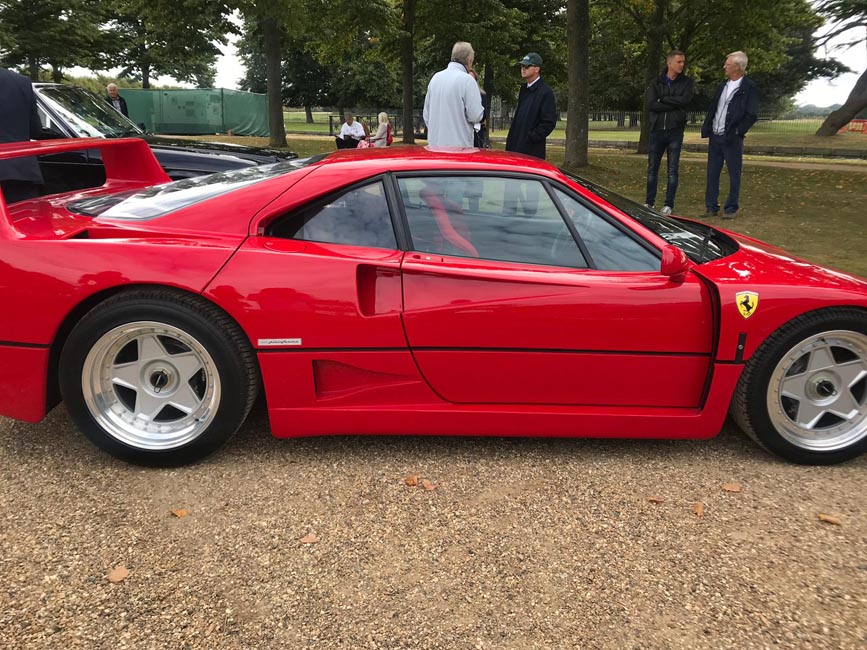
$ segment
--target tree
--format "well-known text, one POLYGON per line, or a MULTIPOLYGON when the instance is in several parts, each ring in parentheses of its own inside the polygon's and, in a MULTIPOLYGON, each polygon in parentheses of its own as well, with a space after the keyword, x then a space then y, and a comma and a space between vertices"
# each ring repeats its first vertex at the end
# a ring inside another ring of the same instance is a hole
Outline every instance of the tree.
POLYGON ((588 161, 589 73, 590 13, 589 0, 568 0, 567 11, 568 88, 568 101, 565 166, 570 167, 586 166, 588 161))
POLYGON ((268 100, 270 146, 286 146, 285 124, 283 118, 282 86, 281 81, 282 43, 281 30, 286 30, 287 35, 300 35, 307 19, 307 6, 303 0, 234 0, 236 6, 249 24, 254 24, 261 34, 265 65, 266 85, 268 100))
MULTIPOLYGON (((782 103, 782 99, 799 90, 806 82, 830 68, 814 57, 812 32, 822 22, 808 0, 716 0, 712 2, 698 2, 694 0, 600 0, 601 10, 608 14, 605 24, 628 18, 635 30, 629 42, 640 47, 639 54, 627 46, 624 50, 642 58, 644 73, 639 92, 630 96, 630 103, 640 104, 645 113, 643 94, 651 80, 663 70, 665 48, 680 49, 687 53, 688 74, 695 77, 697 85, 696 106, 710 103, 715 88, 721 79, 721 67, 727 53, 736 47, 750 54, 750 76, 765 75, 766 86, 760 85, 763 108, 782 103)), ((640 151, 646 152, 648 121, 643 118, 640 151)), ((597 37, 605 40, 602 47, 610 49, 611 35, 597 32, 597 37)))
POLYGON ((35 81, 39 79, 39 70, 46 65, 51 65, 54 81, 60 81, 63 68, 99 61, 103 49, 99 26, 105 16, 105 9, 95 0, 5 0, 0 3, 0 23, 3 31, 0 35, 0 51, 2 63, 7 66, 22 66, 26 68, 31 79, 35 81))
MULTIPOLYGON (((849 32, 853 29, 867 27, 867 0, 822 0, 818 5, 819 12, 838 22, 836 27, 822 38, 825 43, 839 35, 849 32)), ((867 69, 860 76, 843 106, 829 114, 815 134, 818 136, 827 137, 837 134, 839 130, 853 119, 862 111, 867 109, 867 69)), ((865 39, 857 37, 847 45, 851 47, 865 39)))
POLYGON ((166 75, 181 81, 191 82, 202 88, 212 85, 215 75, 214 64, 220 51, 216 44, 227 44, 226 35, 236 30, 228 18, 232 9, 226 2, 211 0, 111 0, 109 4, 114 15, 103 38, 115 46, 111 63, 122 68, 120 76, 141 80, 143 88, 149 88, 151 77, 166 75))

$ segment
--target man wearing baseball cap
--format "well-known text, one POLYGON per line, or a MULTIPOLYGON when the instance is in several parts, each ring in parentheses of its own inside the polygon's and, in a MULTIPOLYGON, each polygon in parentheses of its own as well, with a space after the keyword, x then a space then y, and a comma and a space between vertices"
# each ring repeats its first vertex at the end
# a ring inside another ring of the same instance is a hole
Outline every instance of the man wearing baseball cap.
POLYGON ((538 53, 529 53, 518 63, 521 67, 521 76, 524 81, 519 92, 518 103, 507 137, 506 150, 526 154, 544 159, 546 155, 546 138, 553 130, 557 121, 557 113, 553 91, 540 77, 542 59, 538 53))

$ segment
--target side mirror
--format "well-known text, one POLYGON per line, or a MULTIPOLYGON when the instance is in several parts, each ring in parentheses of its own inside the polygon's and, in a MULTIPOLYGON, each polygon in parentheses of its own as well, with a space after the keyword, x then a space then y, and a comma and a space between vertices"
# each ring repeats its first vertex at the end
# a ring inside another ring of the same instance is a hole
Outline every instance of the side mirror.
POLYGON ((690 264, 687 255, 679 248, 673 245, 669 244, 662 249, 662 257, 660 270, 661 274, 668 277, 672 282, 681 283, 685 280, 687 271, 689 270, 690 264))

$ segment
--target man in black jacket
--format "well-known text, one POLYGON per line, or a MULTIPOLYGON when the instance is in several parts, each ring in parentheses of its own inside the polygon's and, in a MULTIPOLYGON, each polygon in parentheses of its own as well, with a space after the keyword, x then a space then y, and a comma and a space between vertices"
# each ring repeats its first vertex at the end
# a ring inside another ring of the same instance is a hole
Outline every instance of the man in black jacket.
MULTIPOLYGON (((41 129, 35 97, 30 79, 0 67, 0 136, 0 143, 27 142, 38 137, 41 129)), ((43 181, 38 162, 35 157, 0 160, 0 184, 6 204, 35 197, 39 194, 39 186, 43 181)))
POLYGON ((694 80, 682 74, 685 64, 685 54, 679 50, 671 50, 666 57, 666 70, 650 84, 647 90, 647 99, 649 115, 649 142, 646 195, 646 207, 653 208, 657 192, 659 168, 663 154, 667 153, 667 165, 668 175, 664 207, 660 212, 665 215, 672 214, 678 182, 679 161, 687 118, 686 108, 692 99, 694 92, 694 80))
POLYGON ((729 80, 720 84, 702 127, 702 138, 709 138, 706 190, 705 202, 706 206, 705 218, 716 217, 719 212, 719 179, 724 162, 730 178, 730 191, 724 206, 723 218, 733 219, 739 208, 739 194, 741 178, 744 136, 757 119, 759 102, 757 87, 751 80, 744 76, 748 61, 747 55, 740 50, 728 55, 723 69, 729 80))
POLYGON ((117 85, 111 82, 107 87, 107 95, 105 98, 107 103, 111 105, 125 116, 129 117, 127 104, 124 98, 119 95, 117 85))
POLYGON ((542 58, 536 53, 529 53, 519 63, 521 67, 521 75, 525 82, 520 89, 517 108, 511 123, 507 138, 506 150, 531 155, 542 159, 546 158, 546 138, 553 130, 557 121, 557 113, 553 91, 540 77, 542 58))

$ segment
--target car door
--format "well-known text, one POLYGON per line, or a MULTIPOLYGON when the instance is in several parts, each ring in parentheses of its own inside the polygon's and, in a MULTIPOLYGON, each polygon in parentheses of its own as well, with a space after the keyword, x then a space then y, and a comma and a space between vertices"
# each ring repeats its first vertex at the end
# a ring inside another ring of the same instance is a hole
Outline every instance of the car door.
POLYGON ((659 274, 659 252, 622 225, 563 188, 558 189, 533 177, 482 175, 403 175, 396 179, 412 246, 403 259, 404 327, 417 366, 433 390, 450 402, 484 404, 501 403, 648 406, 682 408, 699 406, 711 360, 712 344, 712 306, 707 288, 691 273, 681 283, 659 274))

